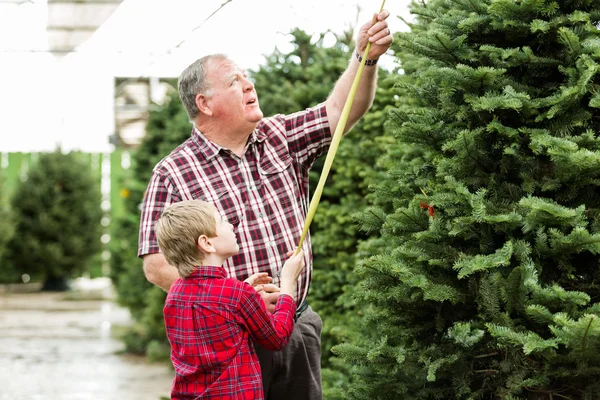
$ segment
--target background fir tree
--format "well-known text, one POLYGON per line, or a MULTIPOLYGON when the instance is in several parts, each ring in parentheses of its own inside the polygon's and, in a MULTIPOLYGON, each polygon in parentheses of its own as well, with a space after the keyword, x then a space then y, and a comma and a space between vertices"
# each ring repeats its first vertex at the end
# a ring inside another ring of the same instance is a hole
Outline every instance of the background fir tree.
POLYGON ((290 32, 293 49, 289 54, 282 53, 276 48, 271 55, 265 56, 265 62, 256 71, 250 71, 250 77, 254 80, 256 89, 258 93, 261 108, 266 117, 276 114, 287 114, 299 111, 324 101, 332 89, 336 81, 347 66, 352 40, 352 32, 337 36, 333 45, 329 47, 323 46, 326 35, 336 36, 332 33, 323 33, 314 37, 299 28, 295 28, 290 32))
POLYGON ((68 290, 68 279, 77 276, 86 270, 88 262, 100 249, 100 222, 102 214, 100 203, 101 198, 96 176, 82 154, 73 152, 63 154, 59 149, 52 153, 41 153, 37 161, 30 168, 27 179, 19 184, 13 196, 11 207, 16 221, 16 234, 8 245, 9 258, 20 275, 25 273, 44 282, 42 290, 68 290))
POLYGON ((162 105, 157 105, 150 111, 145 136, 140 146, 132 155, 132 167, 122 183, 129 196, 125 199, 125 215, 116 223, 111 244, 111 278, 116 288, 118 302, 129 309, 136 323, 134 327, 123 336, 127 351, 142 354, 148 354, 152 360, 168 359, 169 347, 165 331, 162 310, 166 293, 146 280, 142 267, 142 262, 137 256, 140 215, 140 206, 154 166, 180 144, 190 137, 192 126, 175 90, 168 94, 168 100, 162 105))
POLYGON ((397 141, 378 162, 389 170, 385 181, 379 180, 375 193, 380 204, 360 213, 361 228, 377 236, 360 248, 366 259, 357 270, 363 280, 355 289, 356 300, 364 304, 366 335, 333 349, 354 367, 355 380, 346 393, 350 399, 599 399, 600 346, 599 219, 600 94, 598 74, 600 53, 598 1, 434 1, 412 5, 416 19, 411 32, 396 35, 406 74, 397 76, 397 94, 404 105, 391 114, 397 141))
POLYGON ((370 110, 363 118, 341 141, 311 228, 314 257, 314 275, 309 298, 310 304, 321 314, 323 321, 322 347, 324 398, 330 400, 343 398, 341 388, 350 378, 347 363, 331 354, 331 347, 347 339, 354 333, 359 320, 355 300, 345 295, 347 286, 351 287, 358 281, 354 272, 357 260, 356 252, 360 243, 367 238, 367 233, 359 230, 353 219, 356 210, 364 209, 368 205, 369 185, 377 176, 375 161, 385 150, 388 137, 383 126, 385 110, 394 104, 391 81, 385 79, 387 72, 381 69, 379 82, 374 103, 370 110))
POLYGON ((0 283, 11 283, 19 281, 20 277, 13 265, 5 256, 7 245, 13 236, 14 232, 14 219, 10 209, 9 198, 6 193, 5 182, 3 177, 0 173, 0 221, 2 221, 0 224, 0 283))

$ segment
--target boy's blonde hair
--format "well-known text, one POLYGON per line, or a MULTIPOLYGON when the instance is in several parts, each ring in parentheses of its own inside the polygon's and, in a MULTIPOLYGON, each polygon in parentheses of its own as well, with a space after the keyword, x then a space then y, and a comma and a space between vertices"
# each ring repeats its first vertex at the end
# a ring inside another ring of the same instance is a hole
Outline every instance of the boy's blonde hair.
POLYGON ((183 278, 188 277, 202 261, 203 255, 197 243, 201 234, 211 238, 217 235, 216 229, 215 208, 212 204, 199 200, 187 200, 172 204, 165 209, 156 223, 156 233, 159 247, 169 264, 177 267, 179 276, 183 278))

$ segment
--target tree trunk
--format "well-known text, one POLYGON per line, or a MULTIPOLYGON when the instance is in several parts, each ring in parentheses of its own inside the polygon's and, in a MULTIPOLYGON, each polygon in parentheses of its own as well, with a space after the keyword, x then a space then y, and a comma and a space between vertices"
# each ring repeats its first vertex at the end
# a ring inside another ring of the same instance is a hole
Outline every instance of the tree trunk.
POLYGON ((70 290, 70 287, 66 278, 62 277, 53 277, 51 276, 46 279, 42 287, 41 291, 55 291, 59 292, 66 291, 70 290))

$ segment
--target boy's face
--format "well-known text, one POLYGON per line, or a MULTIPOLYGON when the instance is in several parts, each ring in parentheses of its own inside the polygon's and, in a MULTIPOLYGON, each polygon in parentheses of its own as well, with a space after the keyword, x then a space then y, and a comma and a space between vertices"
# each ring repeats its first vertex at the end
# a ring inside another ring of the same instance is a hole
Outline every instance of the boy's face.
POLYGON ((239 249, 235 233, 233 231, 233 227, 229 222, 224 221, 218 210, 215 207, 214 212, 216 224, 216 230, 217 236, 211 239, 216 250, 216 253, 224 257, 229 257, 238 253, 239 249))

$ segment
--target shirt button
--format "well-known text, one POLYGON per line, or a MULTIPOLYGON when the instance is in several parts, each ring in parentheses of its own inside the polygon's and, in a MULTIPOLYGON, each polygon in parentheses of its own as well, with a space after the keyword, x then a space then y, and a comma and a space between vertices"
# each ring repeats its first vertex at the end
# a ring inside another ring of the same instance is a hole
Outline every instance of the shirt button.
POLYGON ((260 212, 258 215, 259 218, 262 218, 263 216, 262 212, 261 214, 260 212))

